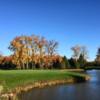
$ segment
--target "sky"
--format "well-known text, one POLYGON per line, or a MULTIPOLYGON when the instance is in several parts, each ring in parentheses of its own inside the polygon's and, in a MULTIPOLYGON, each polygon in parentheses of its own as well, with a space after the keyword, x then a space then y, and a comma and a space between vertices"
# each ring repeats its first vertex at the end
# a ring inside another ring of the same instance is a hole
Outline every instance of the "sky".
POLYGON ((4 55, 9 55, 12 53, 8 49, 10 42, 14 37, 19 36, 24 34, 26 35, 30 35, 34 34, 38 35, 43 36, 49 40, 55 40, 59 42, 58 54, 62 55, 66 55, 69 59, 72 55, 71 47, 78 44, 78 45, 82 45, 86 46, 88 50, 89 60, 91 60, 95 59, 97 51, 97 48, 100 47, 100 0, 0 0, 0 52, 4 55))

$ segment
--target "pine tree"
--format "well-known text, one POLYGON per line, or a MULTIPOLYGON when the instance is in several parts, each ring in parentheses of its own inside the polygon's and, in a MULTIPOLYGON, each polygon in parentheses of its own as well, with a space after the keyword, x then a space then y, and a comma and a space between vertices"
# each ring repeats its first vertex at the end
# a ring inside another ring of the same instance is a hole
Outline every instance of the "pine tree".
POLYGON ((80 54, 78 61, 79 62, 79 66, 82 68, 85 66, 86 62, 85 57, 84 59, 84 55, 80 54))
POLYGON ((63 67, 67 68, 70 68, 70 65, 68 60, 66 56, 64 56, 63 59, 63 65, 66 65, 63 67))

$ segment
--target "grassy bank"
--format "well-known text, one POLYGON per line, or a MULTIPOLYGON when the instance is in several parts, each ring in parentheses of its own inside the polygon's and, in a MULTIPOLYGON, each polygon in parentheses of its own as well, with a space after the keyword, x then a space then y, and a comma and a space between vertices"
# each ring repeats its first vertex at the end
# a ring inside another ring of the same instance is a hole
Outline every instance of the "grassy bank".
POLYGON ((85 67, 84 70, 100 70, 100 66, 88 66, 90 67, 85 67))
POLYGON ((19 86, 22 86, 32 83, 39 81, 59 80, 65 79, 65 80, 69 79, 73 77, 86 77, 86 75, 73 72, 71 72, 64 70, 66 71, 62 70, 64 71, 60 70, 12 70, 6 71, 0 70, 0 86, 3 86, 3 91, 5 92, 10 91, 19 86))

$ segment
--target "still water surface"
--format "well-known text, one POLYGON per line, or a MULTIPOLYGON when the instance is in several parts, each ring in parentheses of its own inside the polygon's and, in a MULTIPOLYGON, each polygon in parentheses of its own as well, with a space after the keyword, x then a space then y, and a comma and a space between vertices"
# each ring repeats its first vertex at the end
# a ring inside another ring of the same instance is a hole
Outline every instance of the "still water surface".
POLYGON ((19 96, 20 100, 100 100, 100 71, 98 70, 93 70, 85 72, 91 76, 91 80, 90 80, 87 82, 83 83, 79 83, 67 85, 63 85, 57 86, 47 87, 40 89, 34 89, 28 92, 29 93, 24 93, 19 96))

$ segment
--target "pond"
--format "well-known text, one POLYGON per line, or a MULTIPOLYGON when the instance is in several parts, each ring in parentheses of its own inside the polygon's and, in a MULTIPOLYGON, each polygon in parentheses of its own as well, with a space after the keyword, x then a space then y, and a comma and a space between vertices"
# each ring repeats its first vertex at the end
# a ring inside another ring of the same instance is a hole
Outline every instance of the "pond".
POLYGON ((30 91, 27 93, 22 93, 19 97, 20 100, 100 100, 100 71, 98 70, 93 70, 85 72, 91 76, 91 79, 88 81, 83 83, 79 83, 73 84, 62 85, 47 87, 40 89, 34 89, 30 91))

